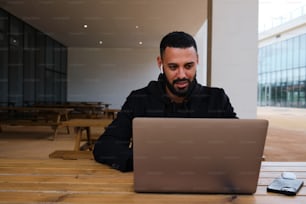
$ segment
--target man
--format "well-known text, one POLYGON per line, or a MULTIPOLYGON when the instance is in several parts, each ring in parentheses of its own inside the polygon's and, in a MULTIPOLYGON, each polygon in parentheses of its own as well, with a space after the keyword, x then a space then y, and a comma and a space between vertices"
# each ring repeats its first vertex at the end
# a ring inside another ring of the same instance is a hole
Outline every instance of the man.
POLYGON ((196 77, 196 73, 198 61, 198 56, 196 43, 192 36, 183 32, 172 32, 165 36, 160 43, 160 55, 157 59, 157 64, 159 65, 161 73, 158 78, 158 81, 151 81, 146 87, 134 91, 128 96, 117 117, 105 131, 96 143, 93 152, 95 160, 110 166, 121 171, 133 171, 133 155, 131 146, 132 136, 132 120, 136 117, 174 117, 197 118, 236 118, 236 114, 233 109, 229 100, 223 89, 207 87, 197 83, 196 77))

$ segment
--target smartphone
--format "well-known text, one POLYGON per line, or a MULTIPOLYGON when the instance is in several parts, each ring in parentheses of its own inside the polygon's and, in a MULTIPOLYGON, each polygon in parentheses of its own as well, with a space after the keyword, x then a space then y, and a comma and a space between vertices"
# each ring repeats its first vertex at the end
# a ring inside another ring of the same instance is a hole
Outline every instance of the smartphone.
POLYGON ((267 190, 268 192, 272 192, 279 193, 292 196, 296 195, 299 190, 300 190, 304 183, 302 180, 296 179, 288 179, 280 177, 274 179, 271 184, 268 185, 267 190))

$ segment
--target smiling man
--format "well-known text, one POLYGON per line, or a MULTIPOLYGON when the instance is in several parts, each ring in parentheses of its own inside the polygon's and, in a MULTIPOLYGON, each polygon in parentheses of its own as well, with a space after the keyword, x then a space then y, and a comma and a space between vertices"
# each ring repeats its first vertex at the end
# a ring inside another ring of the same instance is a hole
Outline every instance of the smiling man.
POLYGON ((185 32, 171 32, 164 37, 160 44, 160 56, 157 57, 157 63, 161 72, 157 81, 152 81, 145 87, 134 91, 128 96, 117 117, 101 136, 95 145, 93 153, 96 161, 110 166, 121 171, 133 171, 133 154, 131 146, 132 138, 132 120, 136 117, 173 117, 196 118, 236 118, 236 115, 228 97, 225 93, 223 89, 204 86, 198 83, 196 79, 196 73, 198 62, 197 46, 193 37, 185 32))
POLYGON ((173 32, 164 37, 160 45, 160 55, 157 59, 157 62, 163 74, 162 76, 166 82, 166 92, 171 99, 176 102, 182 103, 184 99, 191 91, 194 87, 196 83, 195 76, 196 78, 196 70, 198 62, 197 45, 192 37, 182 32, 173 32))

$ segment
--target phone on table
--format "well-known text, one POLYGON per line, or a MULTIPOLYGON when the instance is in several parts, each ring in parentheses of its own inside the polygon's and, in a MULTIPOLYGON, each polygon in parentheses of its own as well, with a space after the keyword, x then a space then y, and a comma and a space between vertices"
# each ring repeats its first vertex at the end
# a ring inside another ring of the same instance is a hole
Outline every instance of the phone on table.
POLYGON ((267 190, 268 192, 272 192, 279 193, 292 196, 296 195, 297 193, 302 187, 304 183, 302 180, 297 179, 294 173, 288 172, 283 172, 281 176, 277 178, 274 179, 271 184, 268 185, 267 190))

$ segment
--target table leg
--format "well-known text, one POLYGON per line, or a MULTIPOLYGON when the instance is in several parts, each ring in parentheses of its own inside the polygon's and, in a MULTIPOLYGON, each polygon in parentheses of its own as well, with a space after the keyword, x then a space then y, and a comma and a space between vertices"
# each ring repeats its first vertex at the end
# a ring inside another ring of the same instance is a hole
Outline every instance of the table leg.
POLYGON ((92 150, 92 141, 91 136, 90 127, 83 127, 82 129, 82 133, 84 130, 86 134, 86 143, 81 146, 80 145, 80 150, 84 151, 90 149, 88 150, 92 150))
MULTIPOLYGON (((64 114, 60 116, 59 121, 59 122, 64 121, 68 121, 69 120, 68 117, 68 113, 64 113, 64 114)), ((70 130, 68 126, 66 127, 67 131, 67 134, 70 134, 70 130)))
POLYGON ((75 138, 75 143, 74 150, 76 151, 80 151, 80 144, 81 140, 82 128, 80 127, 76 127, 74 128, 75 138))

